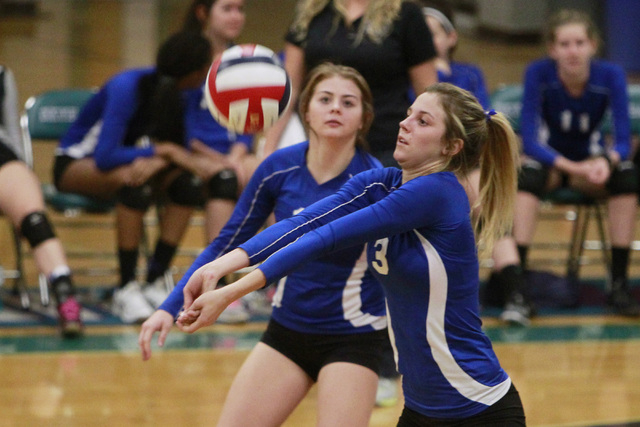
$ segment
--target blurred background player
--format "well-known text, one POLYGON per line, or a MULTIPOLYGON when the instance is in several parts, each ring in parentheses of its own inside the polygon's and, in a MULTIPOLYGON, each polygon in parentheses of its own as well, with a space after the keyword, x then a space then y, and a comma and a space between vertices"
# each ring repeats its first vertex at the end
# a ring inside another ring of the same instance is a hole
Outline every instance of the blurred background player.
POLYGON ((587 13, 575 10, 560 10, 549 19, 545 33, 549 56, 534 62, 526 68, 521 119, 521 134, 525 156, 520 176, 513 236, 498 243, 493 257, 508 302, 501 316, 503 320, 518 324, 527 324, 533 309, 526 296, 523 272, 526 268, 528 250, 534 235, 540 200, 546 192, 561 186, 574 188, 590 196, 607 199, 612 266, 608 279, 611 285, 607 295, 607 303, 615 313, 630 316, 640 316, 640 307, 629 293, 628 268, 631 242, 634 236, 637 208, 638 172, 633 162, 629 161, 631 142, 626 76, 620 66, 595 58, 600 43, 597 29, 587 13), (612 111, 614 132, 612 144, 606 145, 600 130, 607 109, 612 111))
POLYGON ((76 297, 76 291, 71 278, 71 273, 62 244, 56 236, 47 216, 40 183, 34 172, 18 157, 23 155, 19 127, 17 102, 18 96, 14 78, 10 69, 0 66, 0 211, 9 218, 12 224, 30 244, 38 271, 44 274, 52 289, 57 306, 58 319, 61 332, 64 337, 78 336, 82 333, 83 327, 81 316, 81 307, 76 297))
POLYGON ((188 169, 194 166, 184 145, 185 136, 183 90, 201 86, 211 62, 210 43, 199 34, 191 32, 180 32, 168 38, 158 50, 156 66, 124 71, 111 78, 87 103, 60 143, 56 153, 54 168, 54 183, 59 190, 106 199, 116 198, 118 256, 120 269, 120 287, 114 292, 112 309, 124 322, 131 323, 146 319, 164 299, 168 293, 163 279, 185 231, 194 208, 202 204, 202 190, 200 182, 188 169), (158 200, 162 201, 160 233, 154 252, 147 264, 146 282, 140 284, 135 278, 143 227, 143 216, 153 202, 158 200))

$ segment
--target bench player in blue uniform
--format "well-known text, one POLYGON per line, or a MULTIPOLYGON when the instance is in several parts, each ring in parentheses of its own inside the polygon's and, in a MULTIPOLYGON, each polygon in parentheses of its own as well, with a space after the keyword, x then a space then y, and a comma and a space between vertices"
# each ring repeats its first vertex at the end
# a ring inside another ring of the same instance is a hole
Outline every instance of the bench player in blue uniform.
POLYGON ((54 164, 54 183, 59 190, 106 199, 117 198, 118 253, 120 270, 120 286, 114 293, 112 310, 127 324, 148 318, 167 295, 164 283, 160 282, 174 255, 194 209, 202 204, 202 187, 189 170, 192 166, 185 148, 183 90, 201 86, 211 62, 211 51, 208 41, 195 32, 183 32, 172 35, 164 42, 158 51, 155 67, 126 70, 109 79, 86 104, 59 143, 54 164), (166 197, 161 223, 161 229, 154 253, 147 267, 146 285, 141 286, 135 279, 144 215, 159 193, 166 197))
POLYGON ((317 257, 366 242, 369 268, 382 284, 386 295, 392 341, 396 350, 398 368, 402 376, 405 407, 398 425, 484 425, 525 425, 524 411, 519 396, 508 375, 501 367, 489 340, 482 331, 478 300, 479 266, 474 228, 471 223, 468 197, 458 178, 476 167, 481 167, 479 217, 475 228, 479 230, 479 239, 490 249, 494 240, 510 230, 517 180, 518 143, 506 117, 493 111, 486 112, 470 93, 447 83, 437 83, 417 97, 401 124, 394 156, 403 169, 388 168, 366 171, 354 177, 337 193, 316 203, 292 218, 279 222, 224 256, 204 266, 193 275, 185 288, 185 310, 177 322, 182 331, 191 332, 211 323, 230 301, 294 271, 317 257), (260 262, 259 267, 237 281, 219 290, 213 290, 218 276, 260 262))
POLYGON ((534 62, 526 69, 521 117, 521 133, 525 158, 520 176, 513 236, 497 245, 494 260, 500 272, 498 276, 507 297, 507 304, 502 314, 503 320, 526 324, 532 308, 523 298, 523 285, 522 272, 526 266, 528 249, 534 236, 539 203, 545 193, 561 186, 569 186, 597 198, 607 198, 612 260, 608 303, 613 310, 623 315, 640 316, 640 308, 630 295, 627 277, 631 243, 633 239, 636 219, 638 179, 636 167, 629 158, 631 141, 627 86, 623 70, 617 65, 593 58, 597 51, 598 41, 597 31, 589 16, 580 11, 562 10, 550 19, 546 33, 549 49, 549 57, 534 62), (611 144, 606 144, 600 129, 608 108, 612 113, 614 130, 611 144))
MULTIPOLYGON (((305 266, 279 281, 274 298, 272 316, 266 332, 239 372, 227 398, 220 421, 221 425, 281 425, 312 386, 317 381, 319 406, 328 409, 317 415, 321 425, 367 426, 375 399, 382 348, 387 336, 384 298, 381 286, 367 269, 363 243, 309 262, 305 266), (251 411, 246 408, 247 397, 251 400, 251 411), (348 380, 349 388, 340 387, 348 380)), ((324 64, 310 72, 309 82, 301 95, 300 110, 309 134, 309 141, 277 150, 261 163, 239 199, 232 217, 219 236, 197 259, 159 310, 143 324, 139 340, 144 360, 151 356, 150 343, 153 334, 159 330, 162 344, 184 302, 182 290, 189 278, 203 265, 225 254, 257 233, 272 212, 278 221, 294 216, 315 202, 336 192, 352 176, 369 169, 382 167, 378 161, 362 149, 365 135, 373 119, 372 97, 365 80, 353 68, 324 64)))

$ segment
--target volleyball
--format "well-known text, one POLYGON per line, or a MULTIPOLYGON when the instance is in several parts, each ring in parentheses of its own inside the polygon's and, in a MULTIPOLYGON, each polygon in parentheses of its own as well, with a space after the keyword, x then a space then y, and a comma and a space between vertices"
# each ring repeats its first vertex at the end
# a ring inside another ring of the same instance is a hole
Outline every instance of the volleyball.
POLYGON ((239 134, 253 134, 267 129, 274 124, 289 105, 291 97, 291 84, 290 79, 276 54, 269 48, 256 44, 241 44, 227 49, 212 65, 207 75, 205 87, 205 96, 209 110, 216 121, 228 129, 239 134))

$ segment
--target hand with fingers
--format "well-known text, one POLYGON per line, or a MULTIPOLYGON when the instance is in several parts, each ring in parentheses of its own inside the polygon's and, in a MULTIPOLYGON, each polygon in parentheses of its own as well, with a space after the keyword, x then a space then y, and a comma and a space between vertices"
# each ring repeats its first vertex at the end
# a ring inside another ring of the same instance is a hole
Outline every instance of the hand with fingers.
POLYGON ((174 323, 174 319, 172 315, 166 311, 162 310, 157 310, 154 314, 145 321, 142 325, 138 340, 138 344, 142 354, 143 361, 146 361, 150 359, 152 354, 151 349, 151 342, 155 332, 159 332, 158 343, 159 347, 163 347, 167 336, 171 329, 174 323))

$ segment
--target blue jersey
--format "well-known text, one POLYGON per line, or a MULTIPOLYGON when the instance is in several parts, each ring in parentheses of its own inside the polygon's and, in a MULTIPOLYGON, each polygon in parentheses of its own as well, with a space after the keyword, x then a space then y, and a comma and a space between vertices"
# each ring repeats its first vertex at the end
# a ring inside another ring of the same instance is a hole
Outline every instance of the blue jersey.
MULTIPOLYGON (((450 62, 451 74, 446 74, 440 70, 437 71, 438 81, 449 83, 466 90, 472 93, 478 100, 482 106, 486 109, 490 108, 490 101, 482 70, 478 67, 472 64, 454 62, 450 62)), ((412 87, 409 94, 412 103, 415 100, 416 96, 412 87)))
POLYGON ((216 121, 208 110, 204 93, 205 87, 203 86, 198 89, 192 89, 185 91, 185 118, 186 138, 187 146, 191 140, 197 139, 212 149, 223 154, 229 154, 232 146, 236 143, 241 143, 247 146, 249 152, 252 148, 252 137, 245 135, 239 135, 225 128, 216 121))
POLYGON ((155 68, 127 70, 115 76, 104 85, 87 103, 80 112, 76 120, 61 139, 56 154, 69 156, 77 159, 87 157, 93 157, 99 169, 105 171, 133 162, 137 157, 152 157, 155 149, 147 143, 142 145, 138 143, 148 130, 146 121, 138 113, 141 102, 139 84, 142 78, 155 72, 155 68))
MULTIPOLYGON (((383 329, 386 325, 384 297, 382 289, 367 268, 364 253, 364 244, 360 244, 309 262, 279 282, 273 303, 272 319, 291 329, 305 333, 344 334, 364 332, 383 329)), ((319 186, 307 168, 305 158, 308 148, 308 141, 278 150, 260 164, 240 198, 231 217, 219 235, 199 256, 160 308, 176 316, 183 303, 183 287, 196 269, 235 248, 257 233, 273 211, 278 222, 297 214, 308 206, 338 190, 349 178, 365 170, 381 167, 379 161, 358 149, 349 165, 340 175, 319 186)))
POLYGON ((619 66, 603 61, 591 61, 589 78, 582 95, 576 98, 568 93, 559 78, 556 63, 552 59, 546 58, 533 63, 526 69, 521 117, 521 132, 524 153, 547 165, 552 165, 559 153, 572 161, 580 161, 603 152, 603 139, 599 131, 606 109, 611 109, 615 132, 614 149, 624 161, 630 155, 630 125, 627 88, 624 72, 619 66))
POLYGON ((339 192, 311 206, 298 215, 276 224, 240 246, 249 254, 252 263, 264 261, 259 267, 268 280, 273 280, 320 256, 367 242, 369 267, 383 286, 387 300, 393 344, 397 352, 398 369, 403 376, 403 390, 406 407, 430 417, 463 418, 477 414, 503 397, 511 386, 511 380, 499 364, 489 339, 482 331, 478 300, 479 268, 476 244, 469 214, 470 208, 466 194, 453 173, 443 172, 419 177, 402 184, 402 172, 394 167, 364 172, 351 179, 339 192), (272 243, 266 250, 265 242, 272 243))

